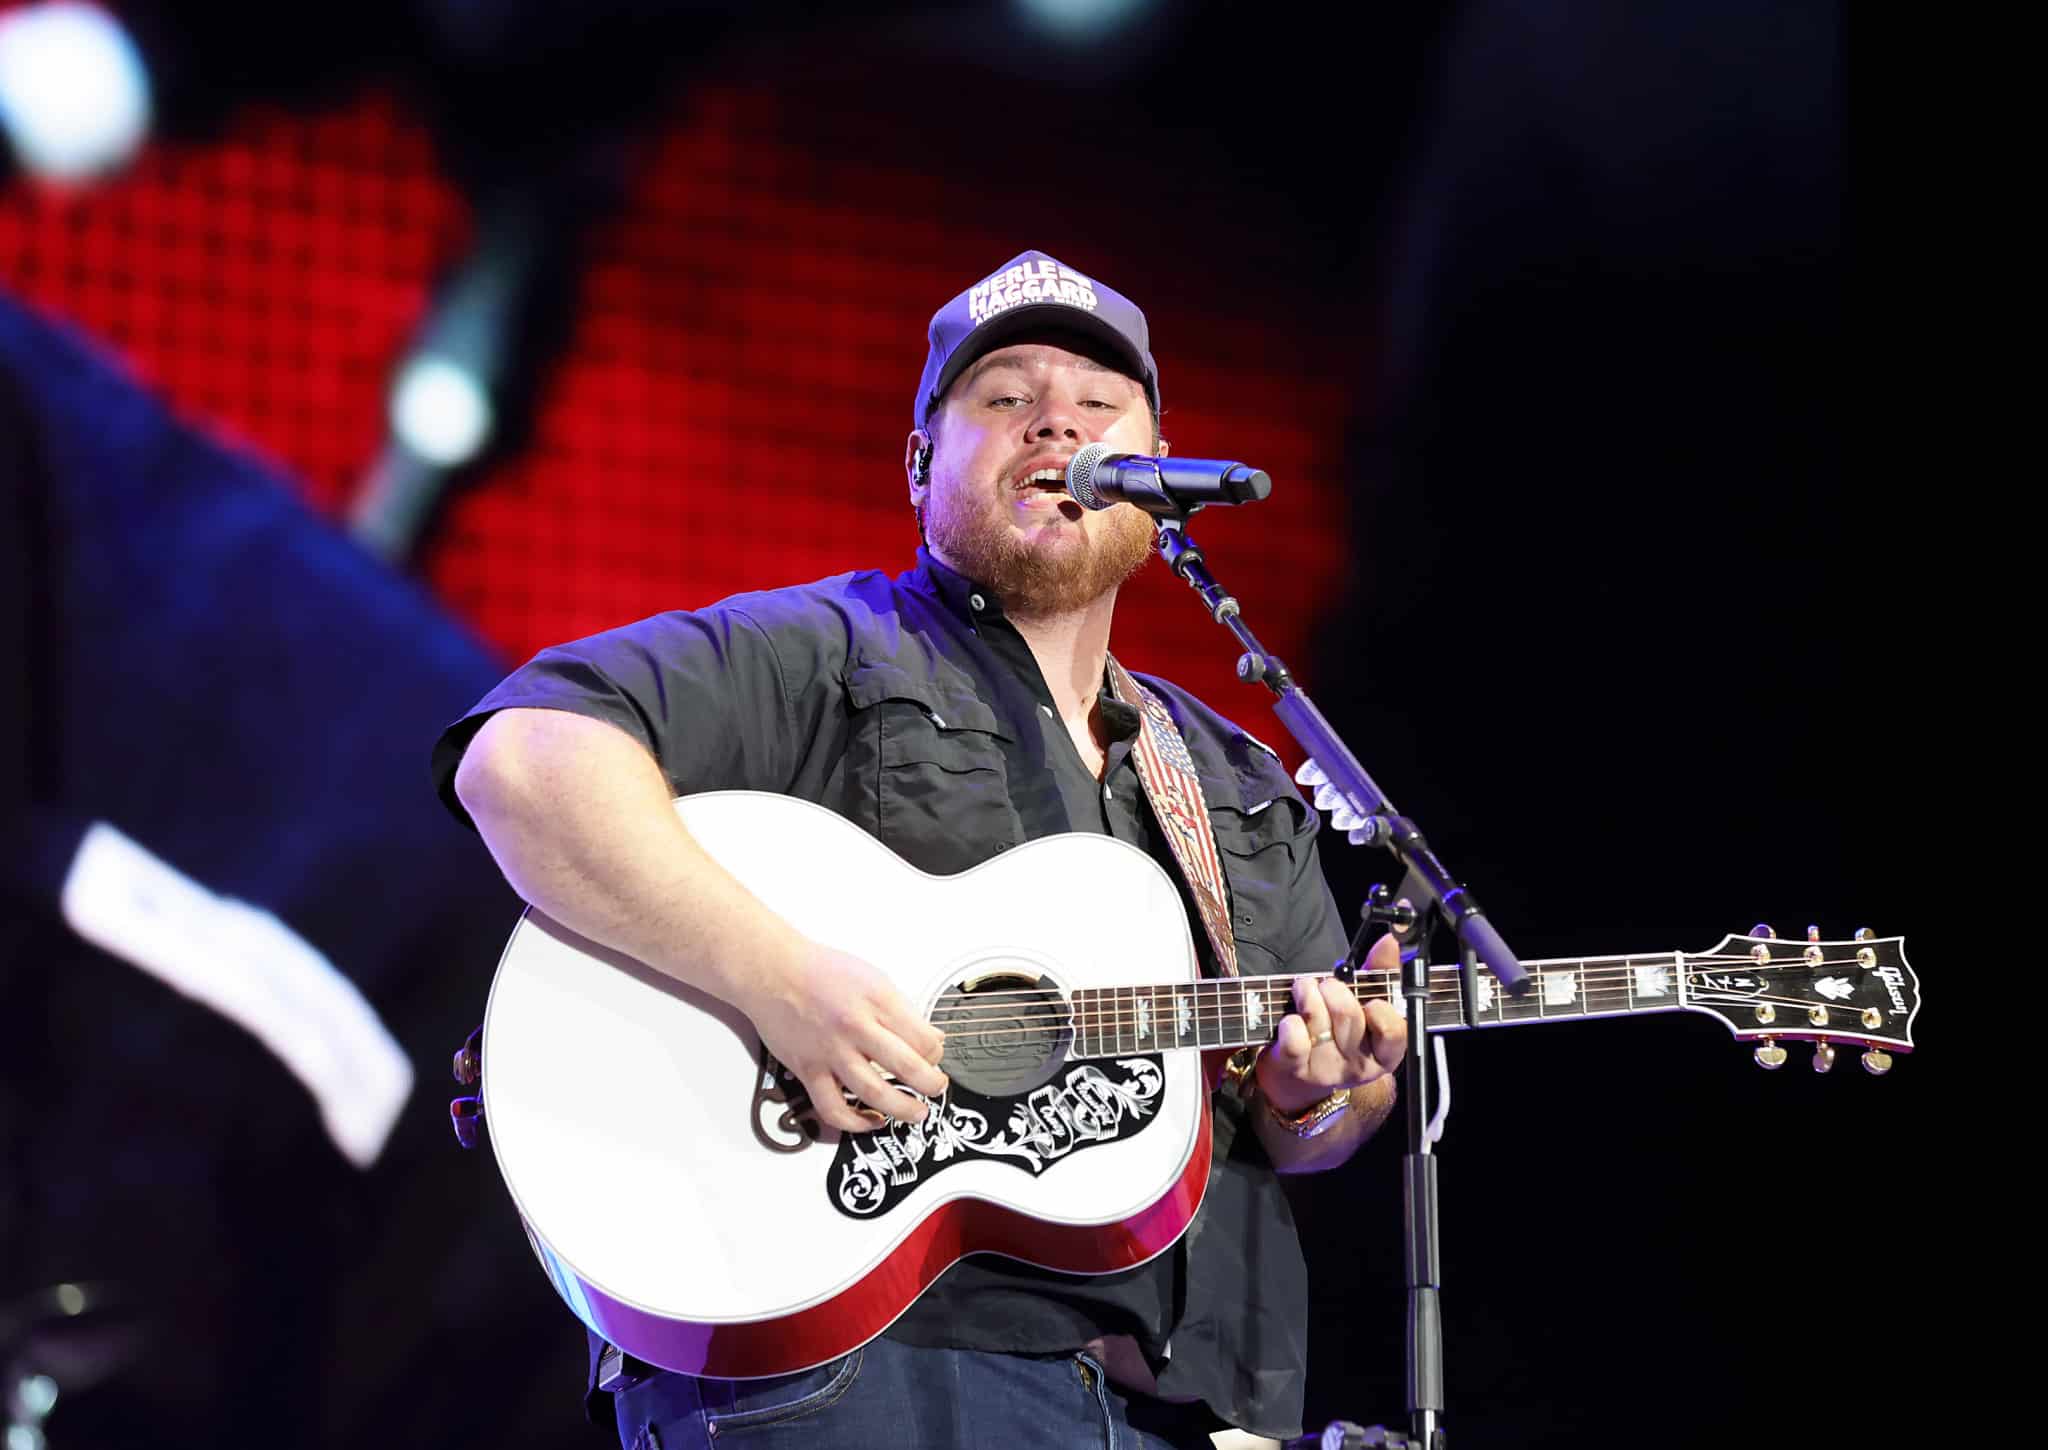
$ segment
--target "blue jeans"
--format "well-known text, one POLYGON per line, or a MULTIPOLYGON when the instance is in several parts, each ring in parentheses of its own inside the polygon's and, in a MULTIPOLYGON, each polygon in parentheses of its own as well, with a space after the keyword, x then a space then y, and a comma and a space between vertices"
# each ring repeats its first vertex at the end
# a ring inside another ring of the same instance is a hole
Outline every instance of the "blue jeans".
POLYGON ((1210 1450, 1205 1411, 1126 1395, 1108 1382, 1099 1365, 1086 1355, 1025 1356, 911 1347, 880 1337, 842 1359, 796 1375, 749 1381, 711 1380, 664 1372, 613 1397, 622 1450, 706 1450, 739 1447, 755 1450, 1084 1450, 1210 1450), (1133 1428, 1133 1415, 1148 1428, 1133 1428))

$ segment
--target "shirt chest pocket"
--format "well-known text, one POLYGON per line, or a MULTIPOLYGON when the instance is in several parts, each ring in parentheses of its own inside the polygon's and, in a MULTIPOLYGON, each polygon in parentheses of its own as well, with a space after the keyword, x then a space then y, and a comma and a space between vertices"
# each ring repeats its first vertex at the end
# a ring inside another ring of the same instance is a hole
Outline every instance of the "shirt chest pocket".
MULTIPOLYGON (((1230 890, 1233 933, 1238 946, 1241 975, 1273 974, 1303 968, 1286 960, 1292 949, 1292 891, 1299 868, 1297 834, 1306 822, 1307 808, 1291 794, 1217 805, 1210 812, 1219 858, 1230 890)), ((1247 798, 1263 794, 1255 790, 1245 791, 1247 798)))
POLYGON ((1005 745, 1010 739, 987 704, 965 690, 915 676, 888 663, 857 666, 848 676, 849 706, 855 714, 851 763, 872 814, 869 827, 880 840, 911 864, 934 874, 952 874, 977 864, 1022 839, 1020 824, 1009 799, 1005 745))

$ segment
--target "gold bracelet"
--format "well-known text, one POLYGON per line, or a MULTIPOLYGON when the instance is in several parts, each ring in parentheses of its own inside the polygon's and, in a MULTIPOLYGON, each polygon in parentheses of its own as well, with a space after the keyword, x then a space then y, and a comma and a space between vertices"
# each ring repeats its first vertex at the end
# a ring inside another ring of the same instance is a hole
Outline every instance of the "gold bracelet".
POLYGON ((1305 1139, 1314 1137, 1326 1131, 1348 1108, 1351 1089, 1340 1088, 1325 1098, 1313 1104, 1295 1116, 1283 1116, 1269 1098, 1261 1097, 1266 1111, 1274 1122, 1294 1135, 1305 1139))

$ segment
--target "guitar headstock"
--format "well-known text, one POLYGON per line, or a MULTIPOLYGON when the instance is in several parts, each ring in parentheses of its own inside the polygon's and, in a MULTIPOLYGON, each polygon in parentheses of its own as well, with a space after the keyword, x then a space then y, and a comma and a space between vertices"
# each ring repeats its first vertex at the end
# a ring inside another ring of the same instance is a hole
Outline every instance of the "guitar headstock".
POLYGON ((1890 1050, 1912 1051, 1912 1022, 1920 1004, 1918 981, 1904 954, 1902 937, 1879 938, 1865 928, 1846 941, 1822 941, 1817 928, 1809 927, 1804 941, 1782 938, 1761 924, 1746 935, 1731 934, 1710 952, 1684 957, 1681 996, 1685 1008, 1718 1017, 1738 1038, 1757 1041, 1756 1061, 1771 1070, 1787 1061, 1785 1039, 1814 1042, 1813 1069, 1824 1073, 1834 1066, 1838 1044, 1863 1045, 1862 1065, 1874 1075, 1883 1075, 1893 1064, 1890 1050))

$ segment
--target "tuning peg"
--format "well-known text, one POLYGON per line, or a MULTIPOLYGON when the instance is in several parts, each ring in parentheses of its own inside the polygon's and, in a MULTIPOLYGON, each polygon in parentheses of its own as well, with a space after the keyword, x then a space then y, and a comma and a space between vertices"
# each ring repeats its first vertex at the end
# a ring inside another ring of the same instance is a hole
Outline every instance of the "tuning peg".
MULTIPOLYGON (((1751 928, 1749 935, 1754 938, 1776 939, 1776 933, 1767 923, 1758 923, 1751 928)), ((1768 947, 1760 943, 1751 949, 1750 955, 1760 965, 1767 964, 1771 959, 1768 947)))
POLYGON ((1811 943, 1818 942, 1822 939, 1820 929, 1817 924, 1809 924, 1807 928, 1807 940, 1811 943))
POLYGON ((1787 1059, 1786 1050, 1780 1046, 1769 1036, 1761 1039, 1754 1053, 1754 1058, 1758 1065, 1767 1070, 1775 1070, 1783 1066, 1787 1059))
POLYGON ((482 1046, 481 1041, 483 1029, 480 1025, 470 1033, 462 1045, 453 1055, 452 1070, 455 1081, 464 1086, 474 1086, 479 1082, 482 1068, 482 1046))
POLYGON ((1893 1060, 1891 1055, 1881 1049, 1874 1047, 1862 1054, 1861 1061, 1866 1071, 1874 1076, 1882 1076, 1891 1070, 1893 1060))
POLYGON ((1834 1045, 1824 1040, 1816 1041, 1812 1065, 1814 1072, 1824 1074, 1830 1071, 1835 1063, 1837 1055, 1834 1045))
POLYGON ((1869 927, 1858 927, 1853 934, 1853 940, 1864 941, 1875 939, 1875 932, 1869 927))
POLYGON ((451 1124, 460 1145, 466 1149, 473 1149, 477 1142, 477 1131, 484 1118, 484 1105, 479 1097, 465 1096, 453 1099, 450 1103, 451 1124))
POLYGON ((1753 926, 1748 934, 1753 937, 1776 939, 1776 933, 1767 923, 1758 923, 1753 926))

